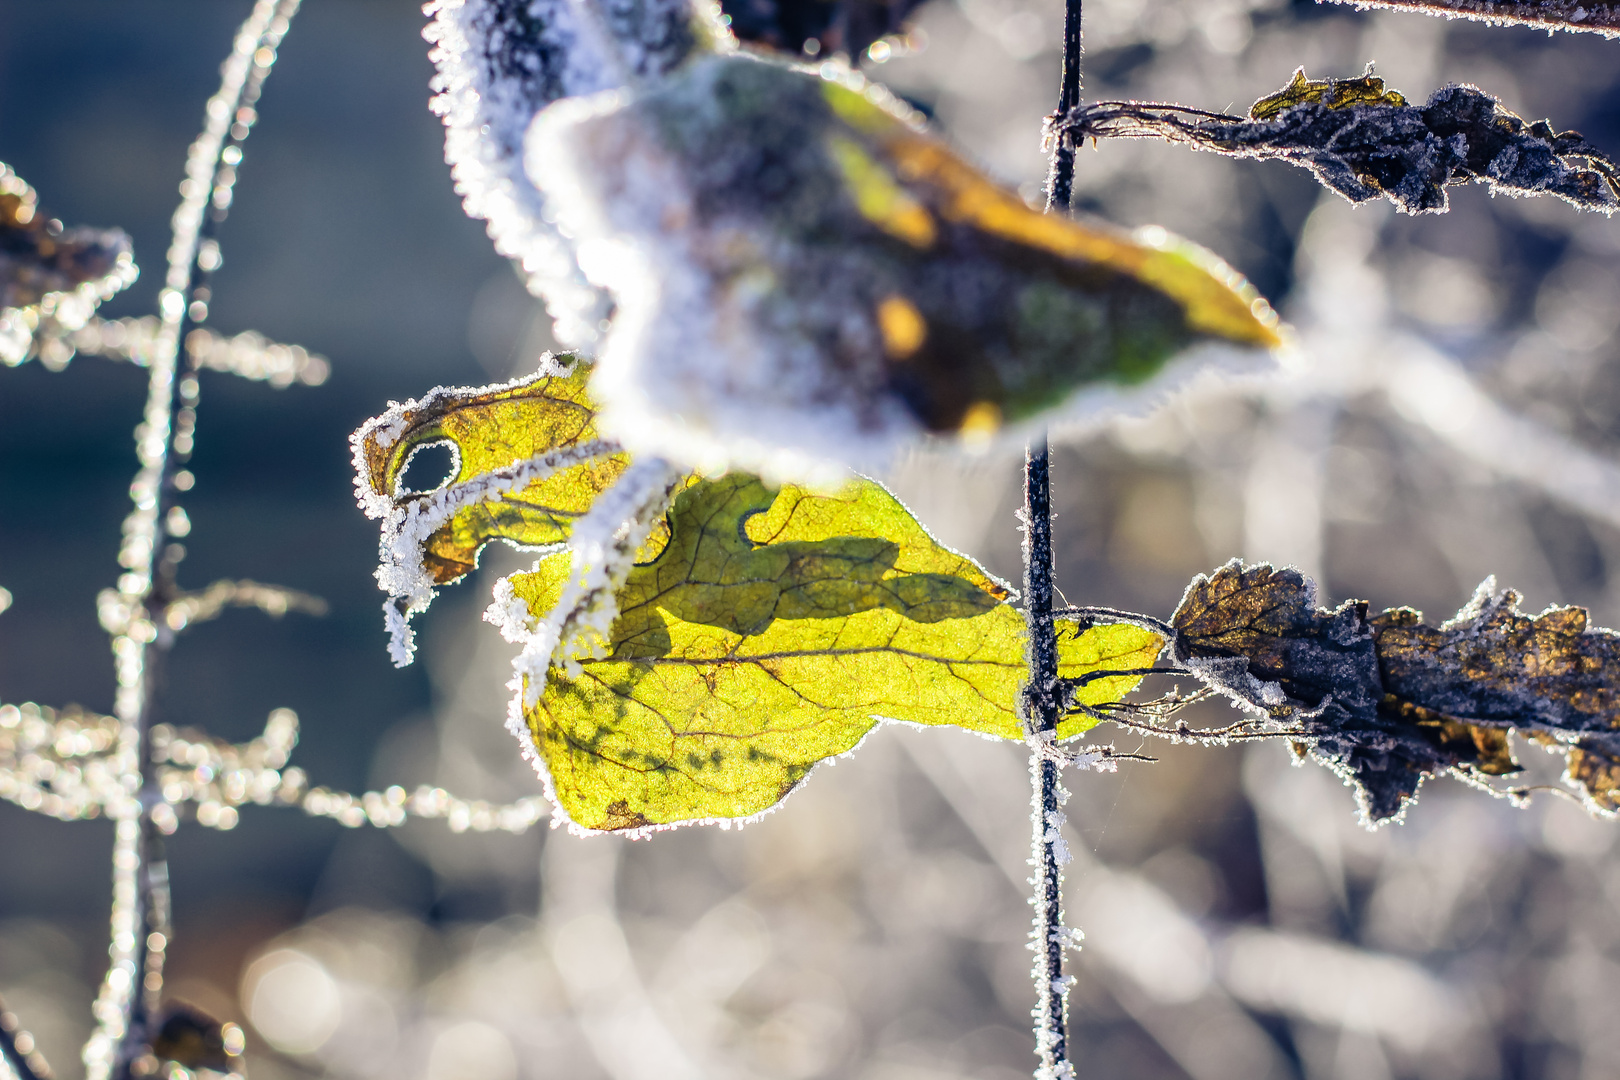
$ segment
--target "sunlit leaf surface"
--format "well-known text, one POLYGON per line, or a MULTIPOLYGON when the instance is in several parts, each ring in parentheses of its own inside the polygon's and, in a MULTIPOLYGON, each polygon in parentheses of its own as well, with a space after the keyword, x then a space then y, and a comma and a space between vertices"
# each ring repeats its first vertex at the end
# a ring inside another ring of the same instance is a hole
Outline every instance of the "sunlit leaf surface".
POLYGON ((1356 788, 1366 818, 1376 822, 1399 816, 1426 777, 1454 770, 1466 775, 1499 776, 1520 771, 1506 736, 1514 728, 1553 746, 1569 746, 1567 779, 1594 807, 1612 812, 1620 808, 1620 634, 1588 626, 1584 608, 1551 608, 1536 617, 1518 612, 1519 595, 1488 579, 1456 617, 1438 627, 1424 625, 1420 612, 1400 607, 1369 616, 1365 602, 1349 600, 1330 612, 1316 606, 1315 584, 1295 571, 1233 563, 1193 581, 1173 619, 1176 658, 1206 682, 1257 710, 1296 725, 1302 745, 1356 788))
MULTIPOLYGON (((619 593, 619 613, 602 657, 581 662, 577 677, 552 667, 545 689, 524 715, 561 804, 575 824, 592 829, 631 829, 697 820, 742 818, 768 810, 797 785, 817 762, 851 750, 881 718, 925 725, 951 724, 1006 739, 1023 739, 1016 698, 1026 675, 1023 615, 1007 603, 1009 592, 970 560, 938 544, 881 485, 859 480, 831 497, 790 485, 774 490, 749 474, 732 474, 688 486, 673 502, 668 538, 650 561, 637 565, 619 593)), ((1060 642, 1060 675, 1068 679, 1102 669, 1135 669, 1151 665, 1163 642, 1157 634, 1133 626, 1105 626, 1078 633, 1066 629, 1060 642)), ((568 555, 557 555, 512 580, 513 590, 537 619, 551 609, 568 573, 568 555)), ((1079 693, 1083 705, 1113 701, 1133 689, 1139 677, 1130 675, 1092 680, 1079 693)), ((1059 725, 1059 737, 1079 734, 1095 721, 1075 716, 1059 725)))

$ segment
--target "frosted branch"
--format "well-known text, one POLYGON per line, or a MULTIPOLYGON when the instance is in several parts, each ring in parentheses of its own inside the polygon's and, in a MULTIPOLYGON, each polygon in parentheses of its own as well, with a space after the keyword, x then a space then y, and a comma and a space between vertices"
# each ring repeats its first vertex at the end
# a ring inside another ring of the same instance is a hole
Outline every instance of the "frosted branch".
POLYGON ((184 594, 168 603, 163 609, 162 620, 169 629, 176 631, 217 617, 228 607, 256 608, 274 618, 279 618, 291 611, 317 616, 326 615, 328 608, 326 602, 317 596, 278 586, 265 585, 249 580, 224 580, 213 583, 203 590, 184 594))
MULTIPOLYGON (((185 817, 212 829, 231 830, 239 822, 239 808, 247 805, 299 807, 312 816, 332 818, 346 827, 401 825, 411 816, 444 821, 453 832, 522 831, 549 816, 549 803, 540 795, 505 804, 461 798, 439 787, 423 785, 408 793, 400 786, 357 794, 309 785, 304 771, 288 764, 298 740, 299 721, 290 709, 273 710, 261 735, 239 745, 193 730, 154 724, 149 739, 158 795, 151 819, 164 834, 172 834, 185 817)), ((77 710, 56 710, 30 703, 0 706, 0 797, 25 809, 63 820, 80 820, 108 814, 131 800, 116 766, 120 727, 116 718, 77 710)))
MULTIPOLYGON (((202 326, 191 330, 185 337, 185 355, 191 368, 219 371, 282 388, 295 384, 314 386, 323 384, 330 375, 330 361, 299 346, 274 342, 251 329, 229 337, 202 326)), ((149 367, 162 339, 162 324, 154 315, 110 320, 98 318, 59 338, 64 354, 62 363, 77 353, 130 362, 141 367, 149 367)))
POLYGON ((524 602, 513 595, 509 577, 497 583, 493 601, 484 618, 499 628, 508 641, 524 644, 522 652, 514 660, 516 697, 507 723, 523 742, 528 738, 521 711, 539 700, 552 665, 563 666, 577 677, 580 659, 598 655, 608 640, 611 624, 618 614, 617 593, 657 518, 663 513, 684 474, 662 459, 652 458, 634 462, 615 485, 602 494, 588 512, 575 523, 566 548, 570 561, 569 576, 555 605, 544 619, 533 618, 524 602))
POLYGON ((118 687, 115 700, 116 742, 108 757, 120 791, 101 803, 117 823, 114 839, 110 963, 91 1010, 97 1026, 82 1050, 86 1080, 122 1077, 149 1054, 147 1029, 160 999, 164 956, 169 935, 167 870, 162 851, 162 778, 151 760, 150 730, 156 670, 170 641, 157 633, 148 607, 157 592, 168 590, 183 549, 165 544, 166 535, 186 520, 174 500, 178 467, 191 453, 199 388, 193 371, 181 371, 181 347, 188 330, 206 319, 211 295, 206 286, 220 259, 213 231, 229 212, 245 141, 258 117, 255 105, 300 0, 256 0, 221 68, 220 88, 206 105, 203 130, 189 148, 180 204, 174 214, 157 324, 148 358, 148 398, 135 438, 139 470, 129 489, 133 507, 124 520, 116 603, 102 603, 103 614, 127 613, 112 641, 118 687))

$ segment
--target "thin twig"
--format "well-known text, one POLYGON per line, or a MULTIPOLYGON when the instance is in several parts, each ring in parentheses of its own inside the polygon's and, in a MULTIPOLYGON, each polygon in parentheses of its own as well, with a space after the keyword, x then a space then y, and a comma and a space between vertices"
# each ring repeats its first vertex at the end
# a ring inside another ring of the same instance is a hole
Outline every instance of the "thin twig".
POLYGON ((164 802, 148 745, 161 688, 163 661, 174 635, 153 618, 175 595, 174 573, 185 549, 166 543, 176 502, 175 475, 192 448, 198 385, 192 366, 180 370, 181 344, 191 329, 206 318, 210 272, 218 263, 213 231, 229 210, 243 143, 257 118, 254 105, 299 0, 258 0, 238 31, 223 69, 220 89, 208 103, 204 129, 189 150, 181 203, 176 212, 165 283, 158 300, 161 323, 150 361, 148 402, 136 437, 140 469, 131 488, 134 507, 124 522, 118 595, 132 616, 112 641, 118 674, 119 772, 139 792, 116 810, 110 964, 93 1009, 97 1027, 83 1050, 87 1080, 130 1076, 137 1060, 149 1065, 148 1028, 161 998, 163 961, 169 937, 168 872, 154 810, 164 802))
MULTIPOLYGON (((1065 1011, 1068 983, 1063 971, 1064 950, 1072 938, 1063 924, 1062 865, 1069 857, 1060 829, 1065 820, 1060 807, 1067 797, 1060 784, 1059 764, 1050 752, 1065 696, 1057 674, 1048 438, 1044 432, 1026 449, 1024 524, 1024 585, 1031 668, 1021 704, 1031 750, 1032 816, 1033 907, 1032 947, 1036 954, 1033 972, 1038 997, 1034 1013, 1038 1080, 1074 1080, 1068 1053, 1065 1011)), ((1062 83, 1055 117, 1063 117, 1080 102, 1082 0, 1066 0, 1062 83)), ((1075 150, 1067 139, 1055 141, 1048 183, 1048 213, 1068 213, 1072 200, 1075 150)))
POLYGON ((1059 764, 1048 751, 1061 710, 1061 688, 1057 672, 1055 624, 1052 613, 1052 559, 1049 464, 1049 448, 1044 434, 1026 450, 1024 525, 1024 588, 1030 655, 1030 675, 1023 692, 1022 710, 1031 745, 1032 809, 1032 852, 1035 868, 1033 946, 1036 956, 1033 973, 1038 993, 1034 1017, 1038 1059, 1037 1080, 1070 1080, 1064 1008, 1067 988, 1062 966, 1066 936, 1063 932, 1061 838, 1063 792, 1059 782, 1059 764))

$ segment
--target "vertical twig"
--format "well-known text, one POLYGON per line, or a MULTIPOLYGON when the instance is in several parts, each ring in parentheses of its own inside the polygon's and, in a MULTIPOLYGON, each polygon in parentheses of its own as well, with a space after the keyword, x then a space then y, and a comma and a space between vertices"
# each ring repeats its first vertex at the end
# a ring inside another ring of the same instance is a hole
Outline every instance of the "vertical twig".
MULTIPOLYGON (((1033 918, 1032 941, 1037 1002, 1034 1010, 1038 1080, 1073 1080, 1074 1072, 1068 1056, 1065 1009, 1069 980, 1063 973, 1064 952, 1070 941, 1062 910, 1062 865, 1068 861, 1060 830, 1064 820, 1060 806, 1066 799, 1052 747, 1060 711, 1053 597, 1053 566, 1048 439, 1044 433, 1026 449, 1024 524, 1024 597, 1031 666, 1023 698, 1024 719, 1031 747, 1032 807, 1033 918)), ((1062 116, 1079 103, 1081 84, 1081 0, 1066 0, 1063 75, 1056 115, 1062 116)), ((1048 212, 1067 213, 1073 197, 1074 150, 1058 139, 1048 179, 1048 212)))
MULTIPOLYGON (((1058 105, 1051 119, 1060 119, 1080 104, 1082 52, 1082 0, 1065 0, 1065 17, 1063 70, 1058 105)), ((1048 178, 1048 212, 1067 212, 1071 207, 1076 148, 1067 145, 1068 139, 1055 139, 1048 178)))
POLYGON ((164 619, 184 547, 166 542, 178 523, 176 473, 191 453, 198 389, 196 371, 179 367, 186 333, 207 317, 209 276, 219 263, 213 231, 229 210, 243 143, 257 118, 254 106, 300 0, 256 0, 221 70, 221 88, 207 103, 204 129, 189 151, 159 305, 161 326, 150 361, 148 402, 136 435, 139 470, 130 490, 134 507, 124 521, 119 561, 124 568, 116 592, 102 596, 102 621, 112 635, 118 682, 115 708, 121 727, 116 763, 131 798, 108 812, 117 820, 113 856, 110 964, 93 1007, 96 1029, 83 1049, 87 1080, 100 1080, 156 1071, 148 1049, 148 1028, 161 999, 163 961, 170 934, 168 872, 161 837, 174 828, 174 815, 159 789, 148 737, 159 702, 164 658, 174 638, 164 619))
POLYGON ((1030 649, 1030 675, 1023 693, 1023 713, 1031 747, 1032 805, 1033 920, 1032 945, 1036 955, 1033 971, 1037 992, 1035 1019, 1036 1049, 1039 1056, 1038 1080, 1071 1080, 1073 1073, 1068 1061, 1064 1008, 1067 986, 1062 966, 1067 938, 1063 923, 1062 898, 1061 803, 1064 797, 1054 756, 1050 751, 1060 710, 1054 618, 1049 468, 1049 448, 1044 434, 1026 450, 1025 481, 1024 601, 1030 649))

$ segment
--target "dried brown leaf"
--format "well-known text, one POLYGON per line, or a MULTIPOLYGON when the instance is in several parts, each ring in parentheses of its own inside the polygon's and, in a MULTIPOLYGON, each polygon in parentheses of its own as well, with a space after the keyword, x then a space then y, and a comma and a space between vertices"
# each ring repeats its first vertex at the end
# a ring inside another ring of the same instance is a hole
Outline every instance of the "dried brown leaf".
POLYGON ((1620 166, 1574 131, 1556 132, 1547 121, 1525 122, 1479 88, 1455 84, 1438 89, 1423 106, 1412 105, 1369 73, 1350 80, 1309 80, 1300 68, 1288 86, 1257 101, 1247 118, 1158 103, 1107 101, 1082 104, 1054 123, 1053 133, 1073 145, 1088 139, 1131 137, 1161 138, 1232 157, 1284 160, 1308 169, 1319 181, 1355 204, 1385 197, 1406 213, 1443 212, 1448 209, 1447 185, 1486 182, 1493 192, 1517 196, 1551 194, 1583 209, 1609 214, 1620 208, 1620 166))
POLYGON ((1349 601, 1330 611, 1317 607, 1315 584, 1297 571, 1233 562, 1193 581, 1173 618, 1175 659, 1205 683, 1269 718, 1274 732, 1289 735, 1356 789, 1365 819, 1375 823, 1399 817, 1426 777, 1452 772, 1473 778, 1518 772, 1507 735, 1515 728, 1552 745, 1570 747, 1566 780, 1600 811, 1620 810, 1620 634, 1589 627, 1584 608, 1551 608, 1535 617, 1518 612, 1519 595, 1487 580, 1457 616, 1437 628, 1423 624, 1420 612, 1400 607, 1369 617, 1365 601, 1349 601))

